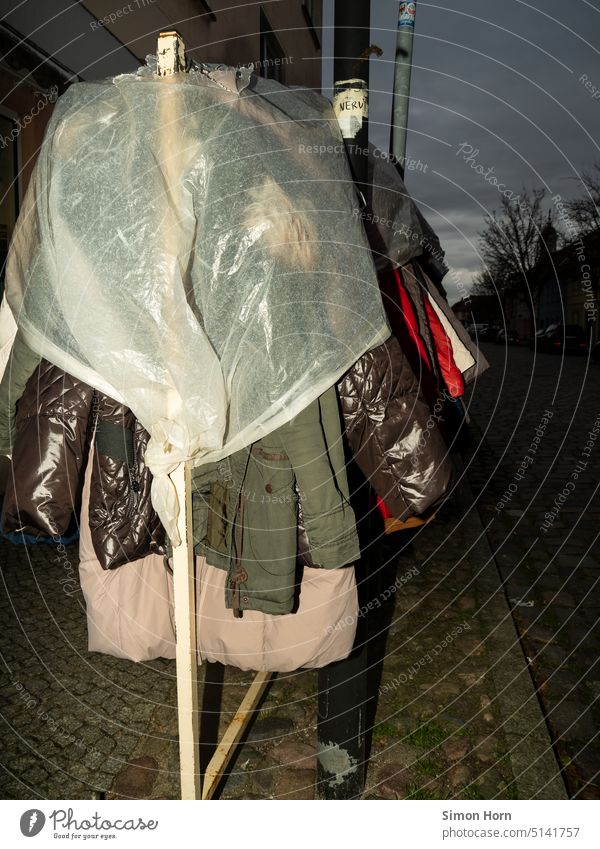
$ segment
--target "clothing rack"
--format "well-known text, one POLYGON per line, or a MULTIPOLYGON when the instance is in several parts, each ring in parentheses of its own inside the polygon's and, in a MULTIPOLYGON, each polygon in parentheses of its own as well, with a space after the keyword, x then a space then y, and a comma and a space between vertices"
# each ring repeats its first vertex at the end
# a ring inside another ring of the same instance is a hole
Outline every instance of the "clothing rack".
MULTIPOLYGON (((181 799, 209 799, 213 797, 242 737, 248 726, 273 676, 271 672, 257 672, 239 707, 205 768, 203 782, 200 788, 200 736, 198 700, 195 585, 193 542, 190 463, 182 461, 170 474, 179 505, 177 526, 181 543, 173 548, 173 572, 176 639, 176 662, 181 791, 181 799)), ((366 695, 366 639, 348 658, 318 669, 319 708, 317 721, 319 742, 317 774, 324 798, 349 798, 358 796, 363 790, 365 759, 365 730, 368 699, 366 695), (345 758, 335 757, 341 751, 345 758)), ((175 74, 185 72, 187 65, 183 40, 175 30, 159 34, 157 54, 157 75, 166 86, 173 81, 175 74)), ((167 170, 174 167, 177 146, 172 136, 177 127, 176 98, 164 98, 160 116, 167 170)), ((177 418, 177 400, 174 396, 170 405, 171 418, 177 418)))
MULTIPOLYGON (((181 462, 169 476, 176 490, 179 507, 178 524, 180 543, 173 547, 174 610, 176 634, 176 661, 181 798, 188 800, 210 799, 214 794, 221 778, 271 678, 271 673, 260 672, 256 674, 207 767, 201 789, 200 778, 198 694, 194 554, 193 550, 191 476, 189 462, 181 462)), ((176 74, 186 70, 185 47, 181 37, 176 31, 160 32, 157 48, 158 75, 167 86, 176 74)), ((160 119, 165 152, 177 150, 170 137, 177 131, 176 98, 163 98, 160 119)), ((168 157, 171 169, 175 164, 171 153, 168 157)))

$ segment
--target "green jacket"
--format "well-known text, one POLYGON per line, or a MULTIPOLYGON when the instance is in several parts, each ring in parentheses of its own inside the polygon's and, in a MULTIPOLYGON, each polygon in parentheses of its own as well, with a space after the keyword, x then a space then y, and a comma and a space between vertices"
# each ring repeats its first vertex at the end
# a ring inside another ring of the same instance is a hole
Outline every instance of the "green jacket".
POLYGON ((246 608, 274 614, 291 613, 295 602, 297 558, 299 547, 299 520, 306 533, 308 561, 323 568, 335 568, 357 561, 360 554, 354 514, 350 506, 336 390, 331 388, 288 423, 268 436, 217 464, 203 466, 192 471, 195 551, 213 565, 228 570, 226 605, 238 615, 246 608))

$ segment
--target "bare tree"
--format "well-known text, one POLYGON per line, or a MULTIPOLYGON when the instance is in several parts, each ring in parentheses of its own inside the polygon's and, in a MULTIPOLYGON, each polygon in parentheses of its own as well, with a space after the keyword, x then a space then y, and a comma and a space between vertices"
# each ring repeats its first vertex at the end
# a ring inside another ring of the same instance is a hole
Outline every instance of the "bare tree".
POLYGON ((600 230, 600 161, 595 163, 592 172, 583 172, 580 179, 586 192, 583 196, 569 201, 565 201, 565 205, 578 229, 580 234, 584 235, 600 230))
POLYGON ((556 231, 553 226, 551 214, 546 215, 543 206, 545 189, 533 189, 531 193, 524 189, 518 199, 502 198, 500 210, 487 216, 484 230, 479 233, 479 247, 484 266, 475 281, 474 290, 477 294, 497 294, 502 300, 508 292, 523 292, 529 311, 533 314, 539 293, 539 281, 535 271, 544 255, 556 247, 556 231), (545 234, 549 238, 546 244, 545 234))
POLYGON ((475 275, 472 288, 473 295, 498 295, 498 290, 496 286, 494 276, 488 268, 484 268, 475 275))

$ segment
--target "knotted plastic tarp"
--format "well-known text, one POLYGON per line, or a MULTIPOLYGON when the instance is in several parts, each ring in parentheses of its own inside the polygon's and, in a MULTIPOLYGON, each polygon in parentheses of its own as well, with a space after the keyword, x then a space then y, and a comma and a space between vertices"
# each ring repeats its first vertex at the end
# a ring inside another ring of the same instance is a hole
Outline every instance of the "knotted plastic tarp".
POLYGON ((361 223, 355 214, 356 198, 339 131, 328 101, 318 95, 257 78, 247 69, 201 66, 170 77, 157 77, 152 58, 138 72, 95 83, 75 83, 56 103, 15 231, 7 269, 7 297, 13 314, 31 348, 66 371, 129 406, 151 436, 146 459, 154 475, 153 502, 175 544, 177 498, 168 476, 180 461, 192 459, 196 465, 224 457, 284 424, 336 381, 364 352, 389 336, 370 252, 361 223))

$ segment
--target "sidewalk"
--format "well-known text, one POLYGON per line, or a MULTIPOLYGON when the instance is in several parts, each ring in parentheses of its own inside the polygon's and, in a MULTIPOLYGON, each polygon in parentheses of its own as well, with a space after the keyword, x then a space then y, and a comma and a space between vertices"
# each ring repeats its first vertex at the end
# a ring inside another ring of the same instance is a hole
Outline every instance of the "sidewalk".
MULTIPOLYGON (((500 582, 497 568, 472 501, 469 484, 463 476, 453 498, 434 522, 414 533, 412 541, 397 535, 386 540, 388 562, 379 586, 393 590, 373 617, 371 632, 391 617, 382 667, 370 671, 379 696, 365 798, 565 798, 545 723, 500 582), (405 582, 394 592, 396 576, 404 576, 405 582)), ((1 689, 5 770, 0 788, 2 798, 90 798, 99 793, 108 797, 179 798, 174 663, 169 661, 135 664, 87 652, 84 602, 72 579, 76 572, 76 548, 62 555, 46 545, 24 549, 1 542, 3 584, 1 649, 7 677, 1 689)), ((316 738, 316 672, 307 671, 277 677, 221 791, 221 798, 314 798, 316 738)), ((227 668, 223 699, 222 726, 237 707, 251 675, 227 668)), ((385 632, 374 642, 382 648, 385 632)))
POLYGON ((598 543, 600 524, 600 488, 597 475, 600 434, 600 409, 597 390, 600 365, 580 357, 537 354, 525 348, 504 348, 488 344, 482 346, 493 367, 470 392, 471 444, 465 458, 481 518, 496 559, 558 755, 571 798, 600 799, 600 563, 598 543))

